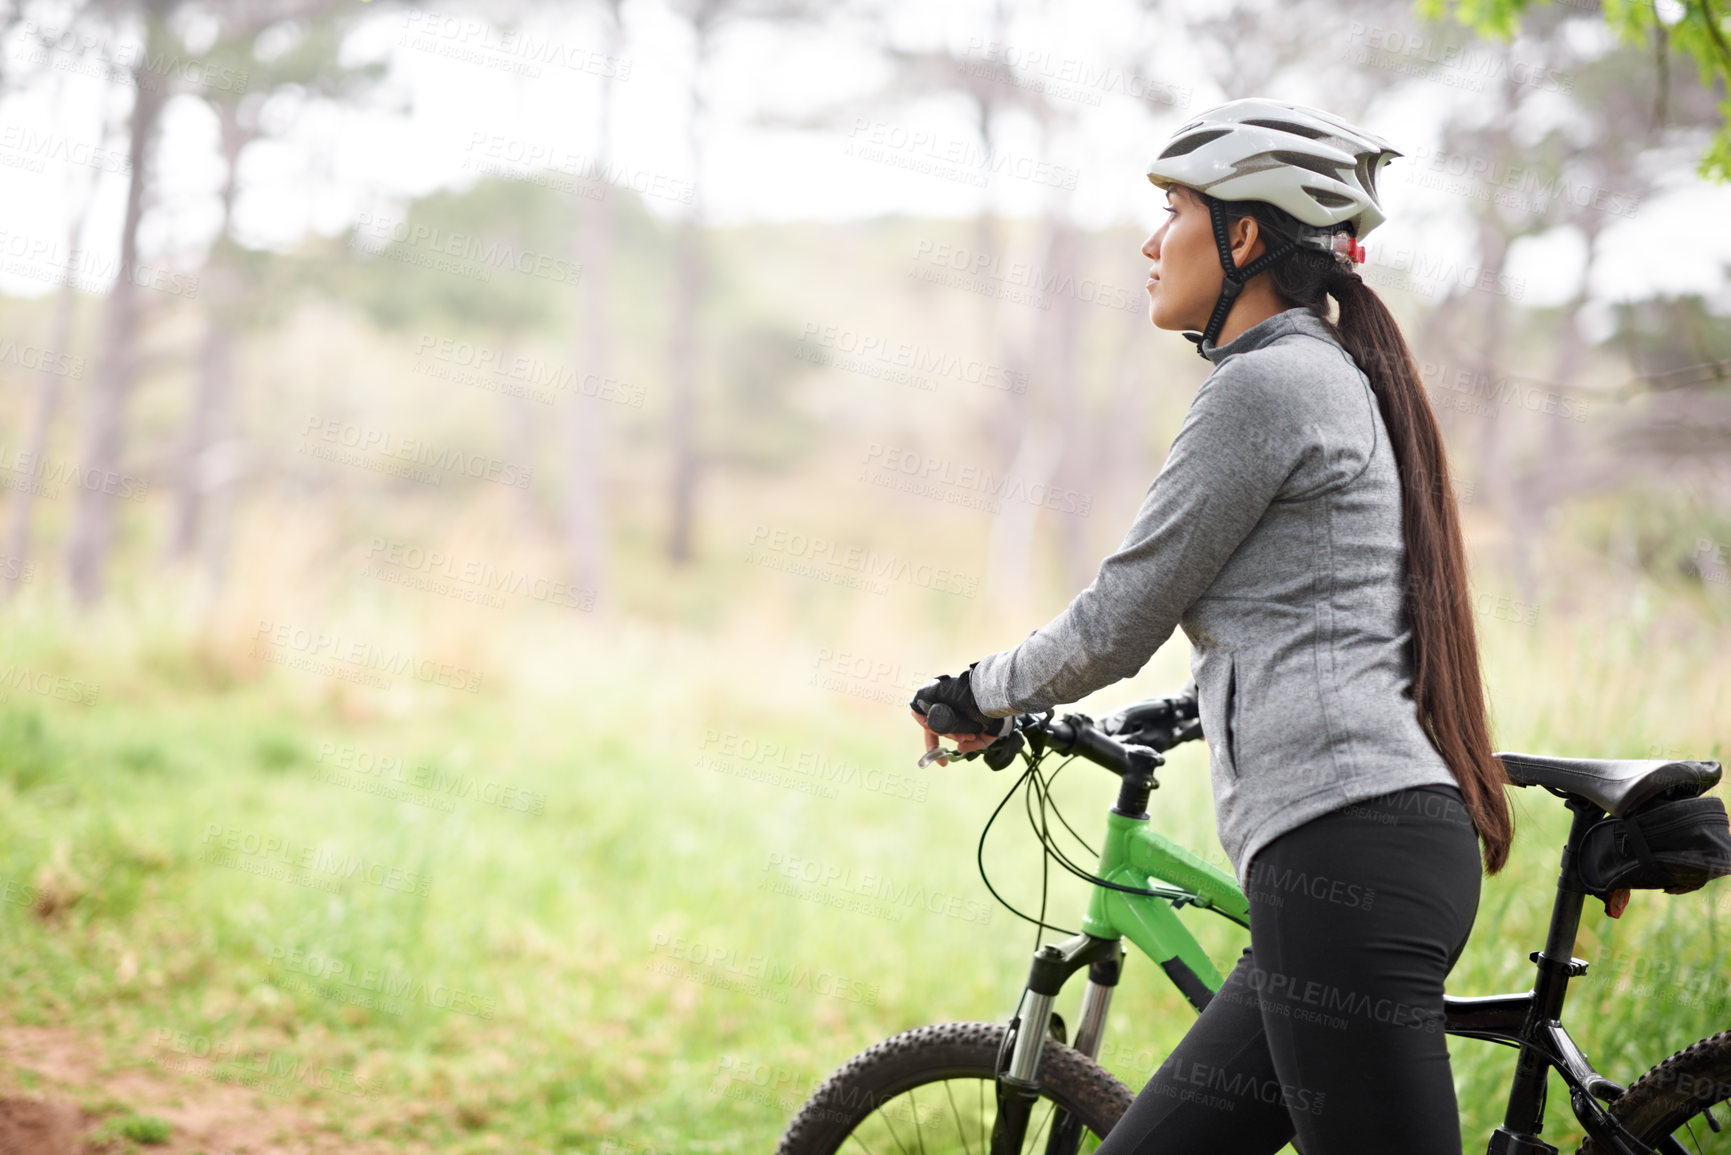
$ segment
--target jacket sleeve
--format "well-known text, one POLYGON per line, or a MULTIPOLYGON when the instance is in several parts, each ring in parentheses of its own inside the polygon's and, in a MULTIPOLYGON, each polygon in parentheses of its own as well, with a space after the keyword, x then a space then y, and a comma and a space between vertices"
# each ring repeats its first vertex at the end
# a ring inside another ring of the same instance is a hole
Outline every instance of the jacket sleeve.
POLYGON ((996 717, 1074 702, 1107 685, 1135 674, 1171 635, 1185 611, 1205 591, 1301 462, 1308 440, 1299 409, 1255 359, 1242 355, 1223 362, 1201 386, 1121 546, 1102 562, 1092 583, 1055 619, 1032 632, 1014 648, 988 655, 977 663, 971 679, 981 712, 996 717))

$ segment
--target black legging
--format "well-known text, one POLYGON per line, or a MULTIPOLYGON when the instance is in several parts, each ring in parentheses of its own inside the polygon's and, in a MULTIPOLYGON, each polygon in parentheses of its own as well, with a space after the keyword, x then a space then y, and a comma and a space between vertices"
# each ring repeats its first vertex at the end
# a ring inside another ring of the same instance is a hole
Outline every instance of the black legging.
POLYGON ((1251 943, 1212 1000, 1100 1147, 1097 1155, 1265 1155, 1292 1141, 1304 1155, 1399 1151, 1406 1155, 1460 1155, 1457 1103, 1442 1026, 1444 981, 1468 939, 1479 901, 1481 870, 1476 832, 1454 786, 1424 786, 1397 791, 1316 818, 1270 842, 1254 857, 1248 879, 1251 943))

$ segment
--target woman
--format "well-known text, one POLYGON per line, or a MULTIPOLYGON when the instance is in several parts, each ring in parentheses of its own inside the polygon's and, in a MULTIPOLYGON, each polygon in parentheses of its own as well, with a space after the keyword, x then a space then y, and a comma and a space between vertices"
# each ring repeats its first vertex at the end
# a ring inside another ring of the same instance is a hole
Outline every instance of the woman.
POLYGON ((1153 324, 1186 333, 1212 365, 1124 542, 1061 615, 1023 640, 917 692, 914 716, 942 701, 964 719, 950 736, 963 751, 984 747, 1013 714, 1068 703, 1138 671, 1178 625, 1189 639, 1221 841, 1250 900, 1250 948, 1099 1150, 1101 1155, 1165 1152, 1274 1152, 1293 1139, 1307 1155, 1370 1151, 1459 1154, 1457 1106, 1441 1022, 1444 980, 1464 947, 1478 907, 1481 870, 1500 871, 1513 836, 1501 765, 1491 753, 1461 536, 1439 429, 1396 322, 1352 266, 1364 256, 1359 241, 1381 222, 1375 179, 1394 152, 1385 142, 1317 109, 1266 100, 1235 100, 1180 128, 1149 169, 1149 180, 1167 193, 1169 219, 1145 242, 1153 324))

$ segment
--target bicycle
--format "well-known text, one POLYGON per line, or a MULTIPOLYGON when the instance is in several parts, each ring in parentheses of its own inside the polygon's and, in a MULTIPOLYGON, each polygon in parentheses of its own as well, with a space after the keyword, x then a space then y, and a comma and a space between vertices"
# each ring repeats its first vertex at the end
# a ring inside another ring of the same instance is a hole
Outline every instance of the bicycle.
MULTIPOLYGON (((1193 692, 1136 704, 1099 723, 1080 713, 1019 715, 1013 730, 984 751, 940 753, 1002 769, 1021 756, 1027 767, 991 819, 1024 784, 1041 805, 1037 831, 1048 857, 1093 883, 1080 933, 1036 949, 1023 995, 1008 1023, 962 1022, 921 1026, 882 1041, 842 1065, 811 1095, 780 1138, 779 1155, 832 1155, 846 1144, 865 1152, 1007 1154, 1043 1149, 1050 1155, 1093 1151, 1131 1103, 1132 1093, 1096 1061, 1126 953, 1124 939, 1153 961, 1199 1014, 1224 979, 1176 911, 1185 906, 1212 911, 1248 928, 1249 904, 1234 877, 1152 829, 1146 808, 1165 749, 1202 736, 1193 692), (1077 756, 1121 776, 1095 873, 1082 870, 1053 843, 1046 820, 1051 780, 1077 756), (1085 968, 1088 972, 1073 1042, 1052 1006, 1068 980, 1085 968), (1045 776, 1040 764, 1052 753, 1067 757, 1045 776)), ((1544 946, 1530 955, 1537 970, 1532 989, 1522 993, 1445 997, 1444 1031, 1520 1049, 1503 1120, 1487 1144, 1488 1155, 1546 1155, 1559 1150, 1541 1137, 1549 1072, 1555 1069, 1569 1089, 1571 1108, 1586 1133, 1583 1155, 1681 1155, 1702 1150, 1697 1131, 1722 1132, 1714 1107, 1731 1103, 1731 1030, 1684 1047, 1625 1087, 1596 1071, 1560 1021, 1569 982, 1588 969, 1572 952, 1587 890, 1574 863, 1583 837, 1595 823, 1659 799, 1698 797, 1719 781, 1718 762, 1592 760, 1500 753, 1513 785, 1545 787, 1574 812, 1544 946)), ((927 718, 934 731, 950 728, 936 704, 927 718)))

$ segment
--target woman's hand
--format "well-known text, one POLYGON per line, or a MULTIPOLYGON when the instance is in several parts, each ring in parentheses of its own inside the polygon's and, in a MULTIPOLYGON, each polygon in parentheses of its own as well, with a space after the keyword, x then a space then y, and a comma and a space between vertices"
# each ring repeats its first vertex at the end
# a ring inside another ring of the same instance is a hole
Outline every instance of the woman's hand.
MULTIPOLYGON (((943 735, 952 741, 956 750, 961 754, 985 749, 994 739, 984 735, 943 735)), ((940 744, 940 735, 930 729, 924 716, 917 711, 910 709, 911 714, 924 732, 925 750, 929 752, 938 748, 940 744)), ((947 765, 947 758, 939 757, 937 761, 939 765, 947 765)))
MULTIPOLYGON (((919 689, 909 703, 911 711, 926 733, 926 748, 928 755, 939 748, 939 736, 951 739, 960 753, 968 753, 984 749, 1010 729, 1012 720, 1005 718, 990 718, 980 711, 971 688, 972 665, 958 676, 943 675, 919 689), (956 717, 953 723, 940 715, 945 724, 963 727, 963 731, 935 732, 928 723, 929 711, 941 703, 956 717)), ((947 765, 947 759, 938 758, 939 765, 947 765)))

